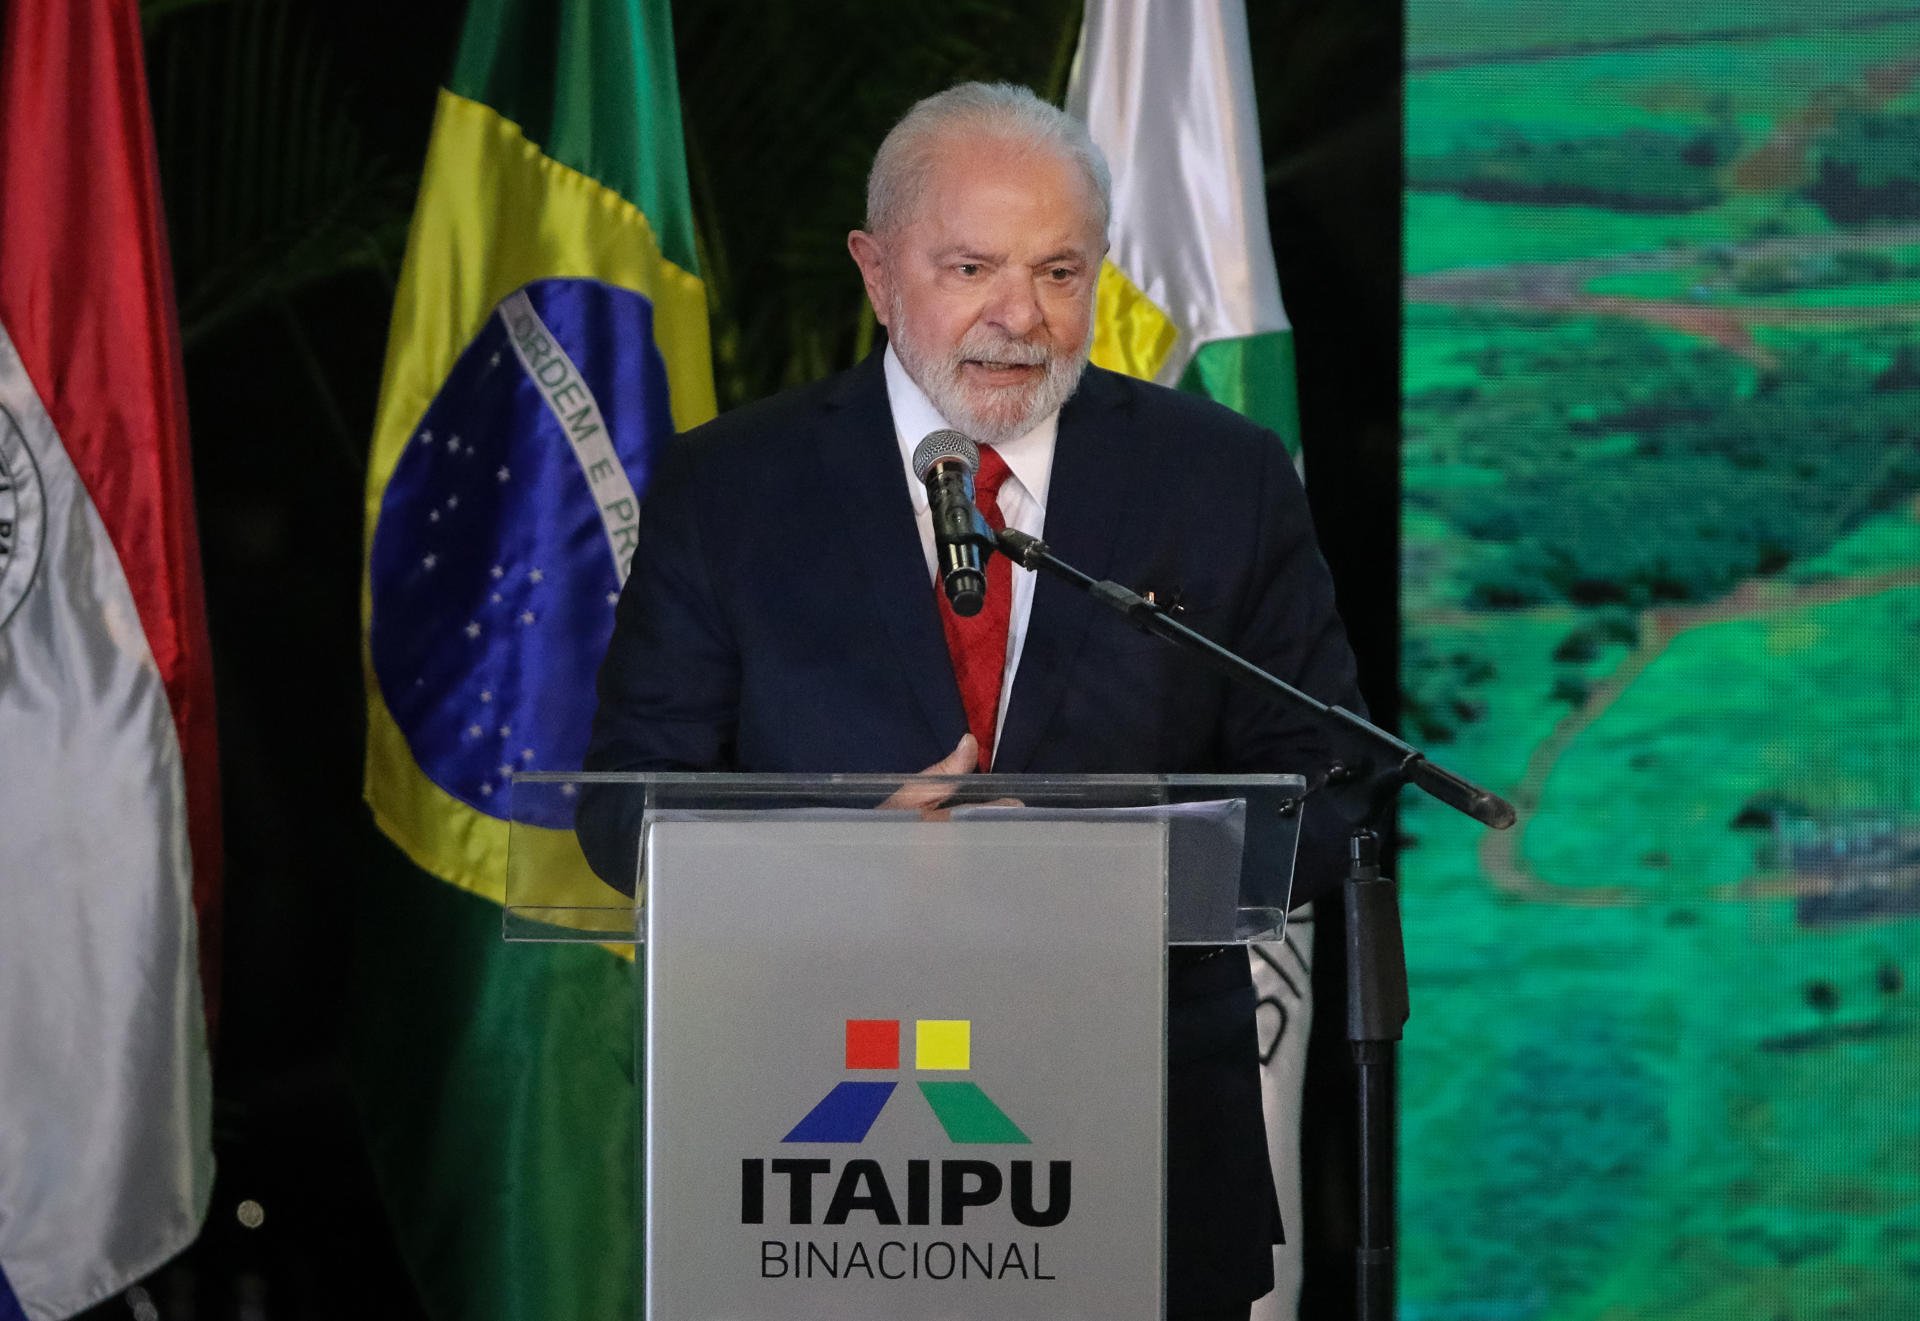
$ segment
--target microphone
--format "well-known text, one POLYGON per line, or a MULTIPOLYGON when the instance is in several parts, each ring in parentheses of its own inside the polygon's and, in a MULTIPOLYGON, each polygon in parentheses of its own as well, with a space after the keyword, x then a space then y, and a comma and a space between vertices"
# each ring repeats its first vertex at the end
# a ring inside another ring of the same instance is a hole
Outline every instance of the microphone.
POLYGON ((971 617, 983 609, 986 593, 985 562, 995 545, 992 531, 974 505, 973 475, 979 464, 978 445, 958 431, 943 429, 927 434, 912 455, 912 470, 926 487, 930 503, 936 551, 936 566, 947 598, 956 616, 971 617))

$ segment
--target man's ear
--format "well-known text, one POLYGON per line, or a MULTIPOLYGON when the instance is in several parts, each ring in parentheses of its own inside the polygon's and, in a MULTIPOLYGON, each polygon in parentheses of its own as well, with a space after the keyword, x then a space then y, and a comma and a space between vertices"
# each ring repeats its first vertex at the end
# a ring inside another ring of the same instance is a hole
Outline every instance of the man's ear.
POLYGON ((876 318, 882 326, 887 324, 891 299, 886 254, 882 243, 866 231, 854 230, 848 234, 848 250, 859 269, 876 318))

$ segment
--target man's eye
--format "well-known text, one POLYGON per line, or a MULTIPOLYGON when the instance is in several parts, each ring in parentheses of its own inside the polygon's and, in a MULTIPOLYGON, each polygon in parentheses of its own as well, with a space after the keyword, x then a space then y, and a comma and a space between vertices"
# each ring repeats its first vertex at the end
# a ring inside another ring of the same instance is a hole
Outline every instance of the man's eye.
POLYGON ((1051 278, 1056 282, 1064 283, 1070 280, 1075 276, 1076 272, 1073 268, 1065 267, 1055 267, 1049 273, 1051 278))
POLYGON ((977 263, 961 263, 956 268, 956 272, 965 277, 971 277, 979 273, 981 266, 977 263))

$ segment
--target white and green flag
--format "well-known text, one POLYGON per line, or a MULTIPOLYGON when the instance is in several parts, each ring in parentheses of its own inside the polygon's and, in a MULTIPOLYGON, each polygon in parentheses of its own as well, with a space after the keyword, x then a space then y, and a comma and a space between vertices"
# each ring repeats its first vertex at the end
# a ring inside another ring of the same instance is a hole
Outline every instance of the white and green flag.
POLYGON ((1268 227, 1246 15, 1242 0, 1088 0, 1066 108, 1086 122, 1112 168, 1114 209, 1109 260, 1101 278, 1092 361, 1102 367, 1206 394, 1278 432, 1297 456, 1299 436, 1291 331, 1281 300, 1268 227))
MULTIPOLYGON (((1248 28, 1243 0, 1088 0, 1065 107, 1086 122, 1113 171, 1112 247, 1100 281, 1091 361, 1098 366, 1207 395, 1275 431, 1299 460, 1300 443, 1291 328, 1283 307, 1268 227, 1248 28)), ((1301 1279, 1300 1117, 1311 995, 1312 916, 1309 908, 1292 916, 1285 942, 1251 950, 1259 1013, 1263 1095, 1273 1171, 1289 1242, 1275 1251, 1276 1289, 1254 1306, 1253 1321, 1289 1321, 1295 1315, 1301 1279)))

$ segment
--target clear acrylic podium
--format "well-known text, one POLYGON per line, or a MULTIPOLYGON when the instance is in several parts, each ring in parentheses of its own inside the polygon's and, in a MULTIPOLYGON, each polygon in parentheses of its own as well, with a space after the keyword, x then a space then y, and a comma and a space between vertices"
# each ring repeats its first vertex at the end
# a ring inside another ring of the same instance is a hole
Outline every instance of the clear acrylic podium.
POLYGON ((514 779, 505 938, 632 944, 639 967, 639 1294, 649 1321, 909 1321, 969 1317, 1154 1321, 1163 1315, 1166 982, 1169 945, 1232 946, 1282 937, 1303 784, 1299 777, 960 777, 533 774, 514 779), (939 808, 888 810, 902 790, 939 808))

